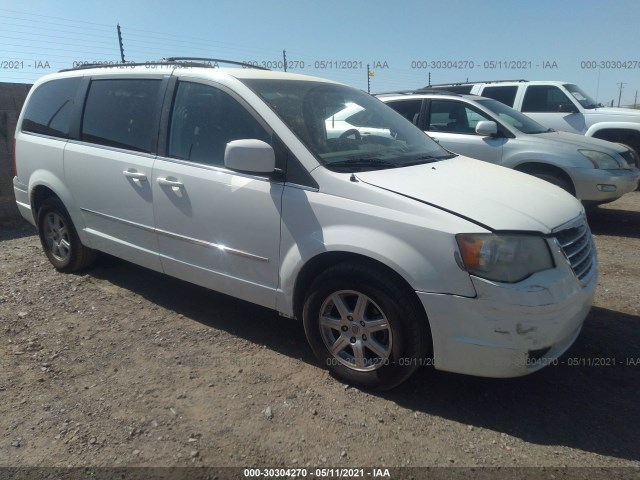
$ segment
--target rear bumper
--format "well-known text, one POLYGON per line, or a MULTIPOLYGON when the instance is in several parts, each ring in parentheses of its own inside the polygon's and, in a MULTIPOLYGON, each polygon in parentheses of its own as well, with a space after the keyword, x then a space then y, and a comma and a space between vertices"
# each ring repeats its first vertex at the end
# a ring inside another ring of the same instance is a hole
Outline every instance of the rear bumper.
POLYGON ((557 268, 540 272, 517 284, 504 284, 471 277, 478 294, 473 298, 418 292, 429 319, 433 340, 435 369, 486 377, 514 377, 529 374, 552 363, 573 344, 590 309, 597 281, 597 274, 592 275, 587 284, 582 286, 569 269, 557 268))

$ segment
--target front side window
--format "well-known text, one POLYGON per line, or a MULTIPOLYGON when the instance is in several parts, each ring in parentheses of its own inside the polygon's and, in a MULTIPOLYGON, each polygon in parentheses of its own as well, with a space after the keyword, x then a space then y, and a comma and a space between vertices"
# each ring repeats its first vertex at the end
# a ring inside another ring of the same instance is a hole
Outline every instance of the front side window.
POLYGON ((530 134, 535 134, 547 132, 550 130, 529 117, 502 103, 492 99, 481 99, 476 102, 499 117, 503 122, 518 130, 523 133, 530 134))
POLYGON ((452 154, 441 147, 399 114, 375 98, 359 90, 339 84, 311 81, 275 79, 244 79, 244 83, 252 89, 283 121, 298 138, 302 141, 321 164, 334 171, 347 172, 394 168, 451 158, 452 154))
POLYGON ((148 79, 118 79, 116 80, 95 80, 91 83, 84 110, 81 135, 81 140, 93 143, 143 152, 153 152, 157 135, 156 108, 162 80, 148 79))
POLYGON ((486 120, 493 121, 482 113, 461 102, 449 100, 433 100, 431 103, 428 127, 428 131, 455 133, 472 134, 476 134, 475 129, 478 122, 486 120))
POLYGON ((170 157, 213 165, 223 166, 226 144, 232 140, 247 139, 256 139, 271 143, 271 136, 247 110, 236 100, 224 91, 210 86, 189 82, 179 82, 174 101, 169 130, 168 153, 170 157))
POLYGON ((43 84, 32 95, 26 108, 22 127, 23 131, 31 132, 63 138, 68 138, 71 114, 77 89, 82 77, 75 77, 53 80, 43 84))
POLYGON ((557 86, 549 85, 533 85, 527 87, 524 98, 522 108, 522 112, 560 112, 560 105, 573 105, 570 99, 557 86))

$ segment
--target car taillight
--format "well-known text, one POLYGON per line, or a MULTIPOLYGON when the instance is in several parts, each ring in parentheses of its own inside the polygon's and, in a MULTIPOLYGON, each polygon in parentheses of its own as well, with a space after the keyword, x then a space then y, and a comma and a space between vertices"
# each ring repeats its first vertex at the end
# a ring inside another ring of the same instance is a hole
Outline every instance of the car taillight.
POLYGON ((14 177, 17 177, 17 173, 16 156, 16 141, 14 137, 13 142, 13 171, 14 177))

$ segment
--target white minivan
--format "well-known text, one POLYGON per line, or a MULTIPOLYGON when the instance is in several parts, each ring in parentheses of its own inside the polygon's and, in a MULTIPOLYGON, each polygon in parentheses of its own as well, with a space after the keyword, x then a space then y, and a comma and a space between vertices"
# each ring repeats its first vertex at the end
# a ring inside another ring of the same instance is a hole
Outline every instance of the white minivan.
POLYGON ((146 267, 301 319, 313 352, 338 379, 365 388, 388 389, 402 382, 420 365, 432 364, 440 370, 492 377, 519 376, 538 370, 563 353, 576 339, 590 307, 597 279, 596 254, 582 205, 565 191, 531 176, 448 152, 393 110, 361 90, 318 78, 246 68, 219 69, 170 59, 156 64, 71 70, 43 77, 31 88, 16 129, 14 191, 21 214, 37 227, 46 256, 57 269, 66 273, 88 267, 99 250, 146 267), (373 128, 370 135, 327 133, 331 116, 355 105, 373 128))

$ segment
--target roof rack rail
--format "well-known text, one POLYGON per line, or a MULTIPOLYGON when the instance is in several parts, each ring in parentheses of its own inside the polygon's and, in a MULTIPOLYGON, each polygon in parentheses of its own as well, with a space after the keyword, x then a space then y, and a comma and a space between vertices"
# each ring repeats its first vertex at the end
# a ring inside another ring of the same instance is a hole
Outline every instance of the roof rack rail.
POLYGON ((429 87, 426 87, 415 89, 385 92, 381 92, 373 94, 373 96, 392 95, 406 95, 426 93, 432 94, 436 94, 457 96, 461 96, 462 94, 458 92, 453 92, 440 88, 432 88, 433 86, 429 87))
POLYGON ((480 83, 491 83, 514 82, 529 82, 529 80, 523 79, 505 79, 501 80, 484 80, 476 81, 454 82, 448 83, 432 84, 423 88, 428 88, 440 86, 451 86, 466 85, 480 83))
POLYGON ((259 66, 248 63, 229 60, 213 58, 203 57, 169 57, 161 59, 168 62, 184 63, 185 61, 190 62, 207 62, 222 63, 240 66, 262 70, 271 70, 268 68, 259 66))
POLYGON ((221 63, 234 65, 261 70, 270 70, 270 69, 247 63, 229 60, 201 57, 167 57, 159 60, 142 62, 136 62, 114 63, 110 64, 102 63, 89 63, 76 66, 77 67, 59 70, 63 72, 96 68, 126 68, 138 66, 183 66, 207 68, 214 68, 218 67, 210 64, 213 63, 217 64, 221 63))

